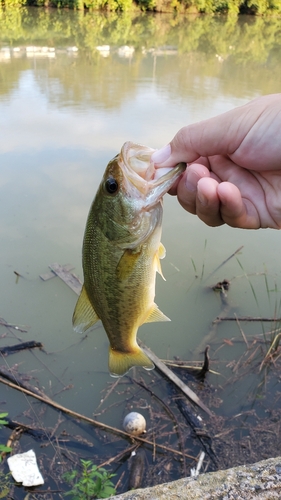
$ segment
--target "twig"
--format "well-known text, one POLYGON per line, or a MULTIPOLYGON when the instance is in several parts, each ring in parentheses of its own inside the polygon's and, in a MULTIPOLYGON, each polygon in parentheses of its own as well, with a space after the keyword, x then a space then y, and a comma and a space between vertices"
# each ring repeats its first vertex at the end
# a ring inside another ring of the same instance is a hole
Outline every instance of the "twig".
POLYGON ((45 395, 44 392, 28 383, 28 382, 21 380, 20 375, 20 374, 15 375, 3 365, 1 365, 0 368, 0 375, 14 383, 25 390, 31 391, 32 393, 36 394, 41 397, 46 398, 44 399, 49 400, 48 396, 45 395))
POLYGON ((25 329, 20 326, 19 326, 12 324, 8 323, 2 318, 0 318, 0 325, 5 326, 5 327, 14 329, 21 332, 26 333, 29 331, 25 329))
MULTIPOLYGON (((16 335, 13 329, 22 332, 27 332, 27 330, 24 330, 17 326, 8 324, 5 320, 4 318, 0 318, 0 324, 1 324, 7 327, 8 331, 18 340, 22 343, 22 339, 16 335)), ((46 364, 40 359, 38 357, 34 351, 30 350, 30 352, 34 358, 35 357, 45 368, 45 369, 49 371, 49 373, 51 373, 59 382, 61 384, 64 386, 63 382, 58 378, 56 374, 54 374, 47 364, 46 364)))
POLYGON ((21 350, 27 349, 38 348, 42 349, 44 345, 40 342, 34 341, 27 341, 19 344, 16 344, 12 346, 8 346, 0 347, 0 352, 3 356, 4 355, 12 354, 21 350))
POLYGON ((212 417, 212 412, 208 408, 198 397, 195 393, 174 374, 155 354, 140 341, 139 342, 140 346, 145 353, 153 362, 159 371, 161 372, 183 392, 188 398, 208 414, 212 417))
POLYGON ((205 453, 203 452, 201 452, 197 465, 196 470, 195 468, 191 468, 191 477, 197 479, 198 475, 199 475, 200 471, 201 468, 205 457, 205 453))
POLYGON ((117 491, 121 483, 126 472, 125 469, 122 473, 115 486, 115 490, 117 491))
POLYGON ((232 258, 238 253, 241 251, 244 246, 245 245, 242 245, 233 253, 226 259, 213 271, 206 277, 204 281, 205 281, 215 274, 220 268, 224 265, 232 258))
POLYGON ((134 444, 128 447, 124 450, 117 454, 116 456, 112 457, 104 462, 97 466, 97 468, 100 468, 108 465, 118 460, 128 453, 130 453, 138 447, 140 445, 134 444))
MULTIPOLYGON (((188 372, 189 370, 193 373, 194 372, 199 372, 203 369, 202 368, 201 366, 197 366, 186 364, 188 362, 183 361, 179 361, 173 360, 175 361, 161 359, 163 360, 160 361, 162 361, 167 365, 171 367, 178 368, 186 369, 188 372)), ((210 369, 207 371, 215 375, 220 375, 220 373, 210 369)), ((191 361, 192 363, 194 362, 192 361, 191 361)))
POLYGON ((153 463, 155 462, 156 458, 156 448, 155 444, 156 446, 155 437, 155 433, 153 430, 153 452, 152 457, 153 463))
MULTIPOLYGON (((0 377, 0 382, 8 386, 26 394, 35 398, 75 418, 80 419, 90 424, 100 428, 116 434, 128 439, 142 442, 148 444, 153 447, 154 443, 149 440, 142 438, 138 436, 132 436, 124 431, 122 431, 116 428, 100 422, 78 413, 67 408, 52 400, 47 396, 43 397, 31 391, 19 386, 0 377)), ((163 445, 156 443, 155 444, 159 449, 173 453, 178 455, 183 456, 183 453, 163 445)), ((188 458, 195 460, 197 458, 185 453, 184 455, 188 458)))
POLYGON ((243 321, 248 322, 252 321, 263 322, 281 322, 281 317, 277 318, 267 317, 259 317, 245 316, 241 316, 239 317, 235 315, 236 316, 219 316, 212 322, 215 323, 218 321, 243 321))
POLYGON ((195 352, 199 353, 204 350, 205 350, 206 345, 211 343, 216 336, 219 323, 229 312, 231 308, 227 300, 227 296, 225 290, 220 291, 221 307, 221 312, 220 316, 215 319, 212 323, 212 327, 196 349, 195 352))
POLYGON ((12 430, 18 430, 29 435, 36 440, 41 442, 41 446, 43 447, 42 441, 55 442, 58 446, 59 444, 78 447, 80 446, 91 450, 95 446, 90 442, 80 437, 71 436, 71 440, 68 434, 62 433, 60 437, 53 436, 53 432, 51 430, 43 428, 36 428, 13 420, 7 419, 8 423, 7 423, 6 427, 12 430))
POLYGON ((104 398, 101 399, 100 403, 96 409, 95 412, 96 415, 99 409, 104 403, 109 396, 116 387, 120 381, 122 379, 118 378, 116 380, 111 386, 107 392, 104 398))
POLYGON ((258 371, 261 371, 264 365, 270 357, 272 361, 272 355, 273 357, 272 351, 276 351, 278 347, 280 341, 281 335, 279 332, 274 338, 270 345, 270 346, 260 366, 260 370, 258 371))
POLYGON ((199 379, 204 380, 206 373, 209 372, 209 366, 210 362, 209 355, 210 346, 208 344, 205 349, 204 358, 204 362, 202 367, 200 371, 196 376, 199 379))
POLYGON ((245 335, 242 328, 241 327, 240 322, 236 314, 237 313, 233 313, 235 314, 235 318, 239 329, 242 336, 247 347, 247 349, 249 349, 249 345, 245 335))
MULTIPOLYGON (((132 379, 133 382, 148 392, 151 396, 155 398, 158 402, 164 409, 170 418, 173 423, 179 438, 179 448, 183 453, 184 451, 184 440, 181 432, 181 428, 178 421, 176 417, 167 404, 156 394, 148 387, 145 384, 143 380, 141 381, 137 381, 136 379, 132 379)), ((183 454, 183 467, 185 475, 186 476, 187 475, 186 468, 186 463, 184 453, 183 454)), ((153 454, 153 461, 155 461, 155 449, 154 447, 153 454)), ((154 438, 154 433, 153 435, 153 440, 154 438)))

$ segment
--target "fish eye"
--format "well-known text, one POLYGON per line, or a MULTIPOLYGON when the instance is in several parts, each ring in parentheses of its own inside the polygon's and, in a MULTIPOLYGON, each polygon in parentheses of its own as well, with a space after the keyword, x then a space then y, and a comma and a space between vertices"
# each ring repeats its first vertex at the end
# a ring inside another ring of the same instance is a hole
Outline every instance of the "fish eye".
POLYGON ((107 179, 105 183, 105 187, 106 189, 109 194, 113 194, 117 192, 118 188, 119 188, 118 183, 113 177, 111 177, 107 179))

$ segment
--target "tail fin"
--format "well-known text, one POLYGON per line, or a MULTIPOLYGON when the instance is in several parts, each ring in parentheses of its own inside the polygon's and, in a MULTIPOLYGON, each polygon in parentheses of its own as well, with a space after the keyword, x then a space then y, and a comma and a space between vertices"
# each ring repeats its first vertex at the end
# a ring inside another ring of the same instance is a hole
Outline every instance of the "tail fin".
POLYGON ((114 377, 120 377, 127 373, 129 369, 135 366, 141 366, 146 369, 150 370, 154 368, 154 364, 141 349, 138 345, 132 352, 124 352, 115 350, 109 347, 109 367, 110 375, 114 377))

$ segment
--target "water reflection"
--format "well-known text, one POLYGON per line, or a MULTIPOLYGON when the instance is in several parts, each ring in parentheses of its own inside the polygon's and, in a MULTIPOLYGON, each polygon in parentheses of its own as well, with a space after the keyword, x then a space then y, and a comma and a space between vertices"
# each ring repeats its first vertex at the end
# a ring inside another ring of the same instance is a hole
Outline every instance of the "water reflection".
POLYGON ((165 15, 151 15, 125 16, 92 14, 47 12, 37 14, 32 10, 21 9, 14 14, 3 12, 0 21, 0 64, 7 64, 1 88, 2 95, 9 91, 13 82, 20 79, 20 73, 26 69, 33 67, 39 84, 52 102, 70 104, 92 103, 105 108, 117 107, 137 93, 137 82, 143 78, 153 79, 157 87, 177 98, 190 97, 201 100, 213 93, 240 97, 242 92, 247 98, 254 94, 275 92, 276 82, 280 77, 280 42, 279 38, 280 20, 273 18, 260 18, 244 17, 240 19, 207 16, 189 17, 165 15), (51 84, 46 90, 41 73, 45 71, 51 84), (56 86, 60 85, 61 93, 56 86))
MULTIPOLYGON (((76 297, 57 277, 43 284, 38 277, 53 262, 72 263, 81 277, 81 247, 86 217, 104 168, 127 139, 154 147, 164 145, 182 125, 223 112, 260 94, 280 91, 280 20, 272 18, 176 17, 169 15, 112 15, 18 9, 0 12, 0 162, 1 308, 8 323, 30 325, 28 337, 43 342, 49 355, 39 352, 37 360, 16 354, 8 363, 21 363, 21 372, 35 371, 39 383, 55 393, 65 386, 74 385, 73 390, 65 391, 57 397, 62 403, 91 416, 100 403, 101 392, 110 381, 107 370, 107 339, 101 327, 82 340, 72 330, 71 319, 76 297), (14 269, 26 278, 15 284, 14 269)), ((197 347, 205 342, 213 321, 222 309, 220 299, 209 287, 225 278, 230 280, 229 300, 232 314, 274 316, 280 310, 280 234, 276 231, 245 231, 226 228, 209 228, 180 208, 175 200, 167 195, 164 205, 163 242, 168 252, 162 268, 168 282, 157 281, 156 303, 173 321, 168 324, 143 325, 139 335, 160 358, 202 359, 197 347), (214 270, 238 248, 243 245, 242 252, 213 274, 214 270)), ((231 366, 245 353, 245 343, 236 322, 220 324, 210 352, 213 368, 221 374, 210 378, 210 403, 219 416, 232 415, 245 410, 256 411, 260 418, 267 418, 267 410, 279 411, 277 394, 279 379, 271 369, 259 371, 266 343, 253 364, 248 364, 241 379, 231 366), (273 398, 263 394, 264 387, 272 389, 273 398), (261 393, 267 402, 263 407, 260 401, 261 393)), ((112 398, 119 399, 118 415, 110 410, 101 417, 119 426, 126 403, 124 395, 113 392, 112 398)), ((26 401, 10 393, 6 409, 14 416, 26 409, 26 401)), ((245 334, 254 343, 253 337, 267 331, 266 325, 242 324, 245 334)), ((6 344, 13 341, 1 328, 2 342, 6 344)), ((173 477, 180 473, 174 467, 173 477)))

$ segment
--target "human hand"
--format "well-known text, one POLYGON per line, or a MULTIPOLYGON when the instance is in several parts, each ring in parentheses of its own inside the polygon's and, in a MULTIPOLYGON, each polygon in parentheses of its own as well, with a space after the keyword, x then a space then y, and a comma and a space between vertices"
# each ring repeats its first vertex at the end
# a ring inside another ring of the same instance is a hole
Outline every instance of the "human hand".
POLYGON ((153 153, 152 158, 157 167, 171 167, 183 161, 189 164, 184 174, 170 192, 177 195, 180 203, 189 213, 197 214, 200 219, 210 226, 218 226, 225 223, 233 227, 253 229, 271 227, 269 228, 281 229, 281 93, 257 98, 245 105, 213 118, 181 128, 169 145, 153 153))

